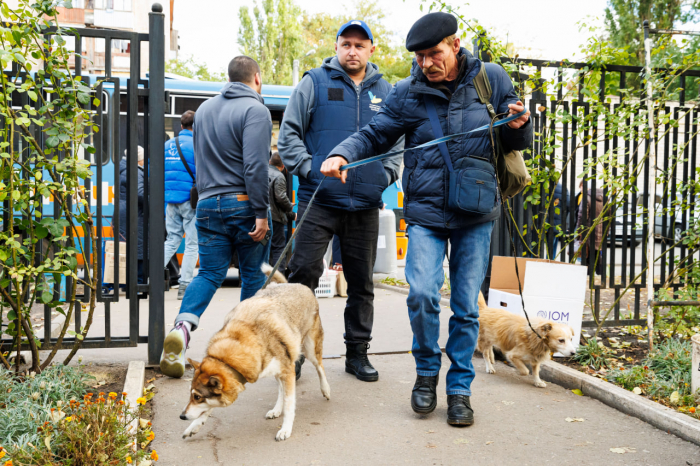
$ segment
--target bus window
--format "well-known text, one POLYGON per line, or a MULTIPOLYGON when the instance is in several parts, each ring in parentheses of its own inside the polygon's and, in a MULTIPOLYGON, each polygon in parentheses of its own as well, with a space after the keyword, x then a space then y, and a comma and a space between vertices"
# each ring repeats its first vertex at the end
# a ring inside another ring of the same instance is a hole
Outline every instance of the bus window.
POLYGON ((209 99, 209 97, 186 97, 176 96, 174 99, 174 115, 182 115, 188 110, 196 111, 202 103, 209 99))

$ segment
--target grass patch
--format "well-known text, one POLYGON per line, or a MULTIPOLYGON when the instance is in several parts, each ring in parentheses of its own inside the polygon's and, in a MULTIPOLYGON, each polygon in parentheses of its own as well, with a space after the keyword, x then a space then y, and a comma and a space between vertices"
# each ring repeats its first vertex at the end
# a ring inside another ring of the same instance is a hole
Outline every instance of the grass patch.
POLYGON ((610 360, 612 356, 612 351, 594 338, 589 338, 585 345, 580 345, 576 353, 573 358, 575 361, 584 366, 589 366, 596 370, 598 370, 611 367, 612 365, 610 360))

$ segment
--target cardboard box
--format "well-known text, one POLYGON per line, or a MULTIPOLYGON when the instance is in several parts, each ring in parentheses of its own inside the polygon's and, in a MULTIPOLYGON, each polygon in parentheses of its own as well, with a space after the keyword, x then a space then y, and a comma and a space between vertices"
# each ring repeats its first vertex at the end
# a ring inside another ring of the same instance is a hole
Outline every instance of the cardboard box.
MULTIPOLYGON (((115 251, 115 242, 113 241, 105 241, 104 244, 104 250, 105 254, 108 253, 114 253, 115 251)), ((120 250, 119 251, 120 255, 125 255, 126 253, 126 242, 120 242, 119 246, 120 250)))
MULTIPOLYGON (((539 318, 570 325, 574 330, 574 344, 578 347, 580 338, 587 283, 587 267, 540 259, 517 258, 518 272, 526 310, 531 320, 539 318)), ((517 315, 525 316, 518 288, 518 278, 516 274, 515 261, 512 257, 493 257, 488 304, 491 308, 504 309, 517 315)), ((555 356, 561 356, 558 352, 555 356)))
POLYGON ((103 283, 114 283, 115 267, 119 266, 119 282, 124 285, 126 278, 126 250, 125 248, 119 251, 125 253, 118 256, 118 266, 115 262, 115 254, 112 252, 105 252, 104 256, 103 271, 103 283))

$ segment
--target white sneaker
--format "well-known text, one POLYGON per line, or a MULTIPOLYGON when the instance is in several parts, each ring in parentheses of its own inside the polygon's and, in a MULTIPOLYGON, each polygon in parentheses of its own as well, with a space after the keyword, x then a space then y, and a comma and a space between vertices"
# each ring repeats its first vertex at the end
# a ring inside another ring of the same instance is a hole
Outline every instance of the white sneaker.
POLYGON ((169 332, 164 341, 163 350, 160 362, 160 368, 163 374, 175 378, 181 378, 184 374, 186 361, 185 356, 190 337, 187 327, 181 322, 177 322, 176 327, 169 332))

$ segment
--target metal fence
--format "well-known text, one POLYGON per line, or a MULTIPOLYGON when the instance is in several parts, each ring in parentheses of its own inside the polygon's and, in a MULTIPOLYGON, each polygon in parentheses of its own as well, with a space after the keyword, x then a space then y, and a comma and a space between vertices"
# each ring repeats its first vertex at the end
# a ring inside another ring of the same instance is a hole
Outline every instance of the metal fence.
MULTIPOLYGON (((596 252, 592 247, 581 259, 581 264, 588 267, 589 288, 592 292, 590 303, 592 315, 583 323, 583 327, 594 327, 608 308, 602 309, 602 296, 607 296, 607 303, 618 302, 603 325, 610 326, 647 324, 640 311, 647 307, 647 297, 643 295, 650 277, 644 270, 648 262, 646 247, 650 200, 646 190, 650 174, 649 166, 645 162, 649 139, 603 136, 597 145, 578 147, 576 121, 556 125, 548 119, 543 107, 553 112, 560 110, 586 116, 593 110, 579 79, 577 99, 563 99, 562 86, 556 86, 549 92, 538 87, 525 102, 531 113, 535 140, 532 152, 541 158, 543 153, 541 133, 548 129, 558 137, 561 148, 544 158, 561 169, 561 230, 568 235, 568 242, 563 244, 560 236, 559 244, 562 248, 557 255, 549 253, 555 244, 555 228, 548 229, 545 247, 538 257, 572 263, 576 252, 572 236, 575 226, 577 208, 591 213, 584 216, 583 225, 590 227, 597 215, 595 202, 587 209, 589 191, 603 189, 604 205, 609 202, 610 186, 600 184, 595 178, 601 165, 592 165, 590 179, 579 191, 580 176, 587 163, 604 154, 611 154, 622 159, 626 165, 644 163, 643 174, 638 180, 638 187, 620 207, 609 215, 603 225, 604 236, 599 257, 602 267, 598 276, 594 267, 596 252), (627 286, 635 304, 627 310, 622 308, 618 299, 627 286), (570 158, 570 163, 562 168, 561 160, 570 158), (578 193, 582 194, 579 207, 578 193)), ((678 102, 665 108, 677 118, 686 112, 679 125, 663 124, 658 131, 663 137, 656 141, 659 173, 665 173, 664 181, 658 183, 656 232, 658 239, 657 250, 669 248, 700 214, 698 201, 692 192, 685 193, 680 188, 694 176, 698 166, 697 134, 700 109, 686 102, 686 85, 697 82, 700 71, 686 71, 675 78, 680 89, 678 102), (692 207, 678 214, 674 206, 683 201, 692 207), (680 158, 679 163, 673 163, 674 156, 680 158)), ((544 205, 525 204, 522 193, 511 201, 516 226, 522 232, 525 226, 524 240, 515 235, 516 256, 530 255, 523 246, 537 240, 533 227, 541 230, 545 221, 554 226, 554 208, 545 211, 544 205)), ((553 76, 560 85, 564 76, 583 76, 584 70, 594 69, 593 65, 586 63, 552 62, 519 58, 516 62, 521 72, 535 69, 542 74, 553 76)), ((610 96, 613 87, 618 97, 632 79, 638 80, 644 68, 629 66, 605 66, 600 73, 599 96, 610 96)), ((684 244, 674 248, 662 259, 657 261, 654 274, 654 287, 657 291, 667 281, 679 261, 700 260, 700 253, 689 251, 684 244)), ((494 230, 492 244, 492 255, 513 256, 506 223, 502 216, 494 230)), ((608 123, 601 118, 599 128, 592 130, 604 135, 608 123)), ((613 111, 620 106, 619 98, 605 104, 613 111)), ((555 187, 551 186, 548 193, 541 192, 543 200, 553 196, 555 187)), ((675 290, 684 285, 678 279, 667 286, 675 290)), ((612 176, 624 176, 612 166, 612 176)), ((475 43, 475 54, 479 53, 475 43)))
MULTIPOLYGON (((135 347, 140 343, 148 343, 149 362, 153 364, 159 360, 164 336, 164 290, 165 286, 163 260, 164 218, 162 214, 164 199, 164 16, 160 5, 155 3, 149 17, 149 34, 107 29, 61 29, 60 34, 74 37, 75 53, 73 74, 76 79, 91 84, 99 82, 95 92, 102 102, 94 110, 94 122, 101 130, 92 142, 96 150, 94 154, 85 153, 85 159, 92 161, 93 176, 85 179, 84 192, 87 199, 95 198, 93 214, 98 246, 93 252, 89 241, 83 242, 86 257, 97 255, 98 271, 103 269, 103 238, 115 239, 115 257, 118 262, 120 244, 119 237, 120 181, 118 164, 122 157, 120 135, 126 135, 127 180, 126 185, 126 238, 127 276, 120 278, 118 264, 115 268, 113 291, 107 292, 98 286, 95 301, 104 304, 104 336, 87 336, 82 343, 81 348, 135 347), (114 40, 128 41, 130 53, 130 73, 126 83, 127 128, 120 128, 121 89, 119 77, 112 73, 114 40), (144 148, 147 173, 142 200, 144 241, 143 284, 138 284, 138 217, 139 210, 138 187, 138 145, 144 148), (81 37, 104 41, 104 76, 83 76, 82 42, 81 37), (119 302, 119 288, 125 281, 129 306, 127 335, 112 335, 112 304, 119 302), (139 300, 149 298, 149 336, 139 335, 139 300), (105 195, 103 181, 114 186, 114 209, 111 223, 106 220, 103 210, 105 195), (141 55, 146 44, 149 56, 149 80, 142 80, 141 55), (113 179, 109 179, 103 161, 112 159, 113 179), (138 115, 142 115, 144 128, 140 128, 138 115)), ((51 334, 51 307, 44 305, 44 326, 40 350, 73 348, 75 337, 64 337, 60 344, 51 334)), ((80 304, 90 302, 90 288, 84 287, 76 296, 73 331, 79 335, 84 324, 80 304)), ((2 205, 3 225, 7 226, 9 216, 14 214, 11 203, 6 200, 2 205)), ((31 105, 38 109, 41 101, 33 102, 23 93, 18 95, 18 106, 31 105)), ((31 129, 38 141, 44 141, 42 128, 32 124, 31 129)), ((60 286, 54 286, 54 302, 62 299, 60 286)), ((56 218, 62 213, 55 202, 53 212, 43 212, 56 218)), ((44 34, 47 39, 60 32, 54 28, 44 34)), ((70 290, 73 284, 71 278, 66 278, 65 289, 70 290)), ((25 77, 13 66, 12 76, 25 77)), ((40 244, 42 255, 49 246, 47 242, 40 244)), ((0 340, 6 349, 12 340, 0 340)), ((82 237, 74 237, 77 243, 82 237)))

